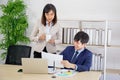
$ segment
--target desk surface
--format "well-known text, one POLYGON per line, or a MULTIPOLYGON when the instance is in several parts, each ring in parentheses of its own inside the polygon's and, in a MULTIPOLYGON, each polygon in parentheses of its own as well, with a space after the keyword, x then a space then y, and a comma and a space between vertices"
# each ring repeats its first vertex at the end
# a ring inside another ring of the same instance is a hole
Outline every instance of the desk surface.
POLYGON ((0 80, 99 80, 99 78, 101 74, 101 72, 95 72, 91 71, 87 72, 79 72, 75 75, 71 77, 67 78, 69 77, 58 77, 57 75, 57 77, 53 79, 52 76, 54 75, 50 74, 25 74, 21 72, 17 72, 19 68, 20 70, 21 66, 11 65, 0 65, 0 80))

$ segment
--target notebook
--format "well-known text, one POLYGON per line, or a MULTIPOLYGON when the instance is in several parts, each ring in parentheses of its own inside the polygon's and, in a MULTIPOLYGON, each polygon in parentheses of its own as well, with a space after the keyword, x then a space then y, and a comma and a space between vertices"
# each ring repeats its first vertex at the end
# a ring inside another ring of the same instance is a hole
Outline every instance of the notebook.
POLYGON ((47 59, 35 58, 22 58, 22 63, 23 73, 32 73, 30 74, 39 73, 54 73, 54 69, 53 68, 49 68, 48 70, 48 63, 47 59))

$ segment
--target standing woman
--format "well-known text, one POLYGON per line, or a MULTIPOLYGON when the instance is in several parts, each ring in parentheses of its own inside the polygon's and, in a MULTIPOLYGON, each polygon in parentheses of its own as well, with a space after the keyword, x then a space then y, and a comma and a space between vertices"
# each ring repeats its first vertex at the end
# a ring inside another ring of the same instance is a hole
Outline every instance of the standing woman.
POLYGON ((33 31, 30 38, 32 42, 33 41, 34 42, 33 46, 34 54, 34 58, 42 57, 41 56, 41 54, 40 54, 42 51, 50 53, 56 53, 56 44, 62 43, 62 31, 60 26, 57 22, 57 15, 55 6, 52 4, 48 4, 44 7, 42 15, 41 20, 38 20, 38 21, 34 27, 33 31))

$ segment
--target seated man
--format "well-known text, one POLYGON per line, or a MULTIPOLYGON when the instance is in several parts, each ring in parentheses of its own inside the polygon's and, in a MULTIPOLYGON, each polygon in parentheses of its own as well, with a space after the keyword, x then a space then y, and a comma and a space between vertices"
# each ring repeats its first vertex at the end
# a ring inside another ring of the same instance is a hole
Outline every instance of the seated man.
POLYGON ((68 69, 72 69, 80 72, 83 71, 89 71, 92 63, 92 52, 87 49, 86 50, 86 46, 85 48, 87 42, 89 41, 89 37, 88 34, 82 31, 81 31, 77 33, 74 38, 74 46, 69 46, 62 52, 59 54, 63 55, 63 61, 61 62, 64 66, 64 67, 68 69))

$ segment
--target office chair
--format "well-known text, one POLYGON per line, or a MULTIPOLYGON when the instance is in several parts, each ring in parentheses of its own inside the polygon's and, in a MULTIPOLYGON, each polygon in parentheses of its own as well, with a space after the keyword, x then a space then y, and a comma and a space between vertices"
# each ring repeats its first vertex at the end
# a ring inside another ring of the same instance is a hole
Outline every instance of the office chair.
POLYGON ((20 45, 13 45, 9 46, 7 53, 7 55, 5 63, 6 64, 20 65, 21 65, 21 58, 24 58, 22 57, 26 58, 30 58, 31 48, 30 46, 20 45))

